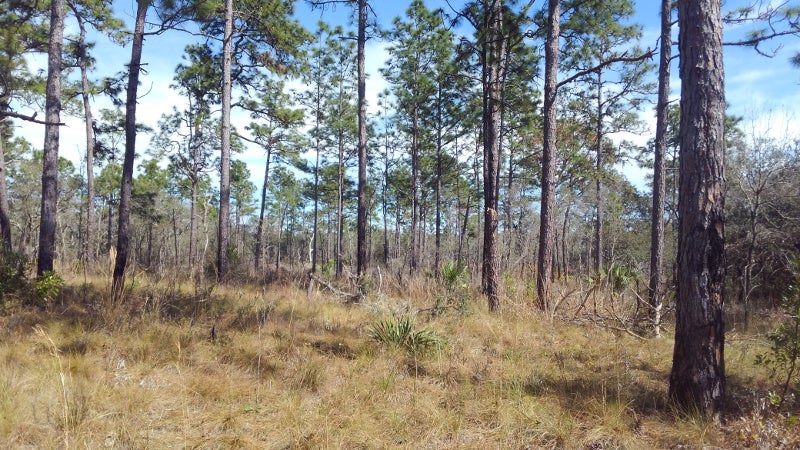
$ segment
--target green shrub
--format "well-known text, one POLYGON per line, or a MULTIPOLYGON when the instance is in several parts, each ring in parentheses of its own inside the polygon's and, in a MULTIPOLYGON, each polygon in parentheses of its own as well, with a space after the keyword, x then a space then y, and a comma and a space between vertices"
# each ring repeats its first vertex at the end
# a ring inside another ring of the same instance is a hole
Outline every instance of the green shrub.
POLYGON ((40 305, 46 304, 55 299, 59 295, 64 284, 64 280, 60 275, 53 271, 45 271, 42 275, 36 278, 34 288, 35 286, 35 302, 40 305))
POLYGON ((770 393, 770 402, 775 406, 781 407, 786 398, 787 393, 791 387, 797 388, 797 367, 800 356, 800 275, 797 275, 794 285, 790 287, 789 291, 782 301, 787 320, 779 324, 775 330, 766 336, 771 345, 768 352, 756 356, 755 364, 766 367, 770 370, 772 378, 781 380, 781 394, 770 393))
POLYGON ((634 270, 619 263, 614 262, 603 269, 603 276, 609 284, 615 293, 619 293, 623 291, 627 288, 638 278, 638 274, 634 270))
POLYGON ((448 309, 453 309, 462 315, 467 315, 469 304, 471 297, 468 280, 468 274, 466 268, 466 264, 453 261, 448 261, 441 266, 440 273, 441 279, 443 286, 436 294, 436 300, 434 305, 431 309, 431 315, 436 316, 443 314, 448 309))
POLYGON ((0 305, 4 303, 10 295, 16 294, 23 290, 27 285, 28 281, 26 277, 27 260, 24 255, 17 253, 4 253, 0 250, 0 305))
POLYGON ((382 343, 403 349, 417 356, 426 354, 432 350, 441 348, 445 340, 434 331, 425 329, 419 331, 415 331, 413 321, 407 317, 382 320, 373 325, 369 333, 370 337, 382 343))

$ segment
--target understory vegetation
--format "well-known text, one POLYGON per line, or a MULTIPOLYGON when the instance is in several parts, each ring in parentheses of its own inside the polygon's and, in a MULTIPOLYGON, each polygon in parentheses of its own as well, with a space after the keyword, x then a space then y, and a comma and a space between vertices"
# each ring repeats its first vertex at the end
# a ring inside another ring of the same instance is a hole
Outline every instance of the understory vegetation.
POLYGON ((134 276, 120 303, 110 304, 110 277, 67 274, 58 290, 46 279, 50 300, 25 307, 25 289, 6 295, 0 317, 0 447, 9 448, 531 448, 794 448, 798 446, 796 382, 791 381, 780 405, 774 399, 786 380, 771 377, 771 369, 755 359, 770 352, 769 335, 784 318, 778 311, 753 313, 747 331, 743 327, 744 313, 729 311, 726 350, 728 398, 722 427, 692 412, 673 409, 666 398, 673 342, 670 330, 660 339, 641 339, 631 325, 641 311, 635 285, 590 285, 590 280, 566 279, 555 287, 563 298, 552 322, 534 307, 525 285, 508 278, 503 288, 505 301, 500 311, 490 314, 474 282, 458 277, 458 308, 443 308, 443 287, 430 277, 399 280, 386 275, 358 304, 347 301, 318 282, 309 291, 306 277, 285 272, 268 283, 193 284, 171 277, 134 276))

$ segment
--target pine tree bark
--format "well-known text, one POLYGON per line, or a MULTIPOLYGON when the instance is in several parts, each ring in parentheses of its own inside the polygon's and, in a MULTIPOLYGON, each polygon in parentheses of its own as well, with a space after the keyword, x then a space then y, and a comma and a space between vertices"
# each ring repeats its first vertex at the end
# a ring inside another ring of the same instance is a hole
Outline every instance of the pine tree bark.
POLYGON ((699 0, 690 2, 678 2, 679 38, 681 89, 679 228, 675 345, 668 397, 679 407, 697 409, 709 417, 719 420, 725 396, 724 346, 724 324, 723 317, 725 265, 724 254, 724 201, 725 197, 724 148, 725 97, 722 52, 722 25, 719 0, 699 0))
POLYGON ((662 0, 661 9, 661 25, 659 67, 659 79, 654 157, 653 200, 651 227, 650 274, 648 290, 648 296, 650 307, 650 318, 652 322, 655 336, 659 337, 661 333, 661 318, 663 301, 662 280, 662 271, 664 254, 665 214, 665 181, 666 177, 665 160, 667 141, 667 130, 670 84, 670 68, 671 56, 672 0, 662 0))
POLYGON ((64 0, 51 0, 51 11, 48 59, 48 73, 46 85, 46 119, 43 160, 39 246, 37 264, 37 275, 40 276, 45 272, 53 270, 56 250, 56 223, 57 219, 58 175, 59 128, 61 105, 61 80, 64 19, 64 0))
POLYGON ((487 30, 488 40, 485 44, 483 60, 483 132, 484 164, 484 234, 482 275, 483 283, 483 291, 487 298, 489 310, 496 311, 499 307, 499 291, 497 249, 499 174, 503 84, 505 79, 503 58, 507 41, 503 35, 503 0, 492 0, 489 4, 487 30))
POLYGON ((217 263, 217 281, 224 281, 229 268, 228 251, 230 243, 230 169, 231 147, 231 99, 232 83, 231 79, 232 61, 233 0, 225 0, 225 22, 224 26, 222 71, 223 75, 222 86, 221 152, 220 159, 220 188, 218 234, 217 263))
POLYGON ((357 196, 358 200, 357 209, 357 268, 356 273, 359 278, 359 284, 366 270, 367 254, 367 208, 366 197, 367 175, 366 167, 367 159, 366 113, 365 72, 365 55, 367 0, 358 0, 357 62, 358 130, 358 188, 357 196))
POLYGON ((539 245, 537 261, 537 305, 541 310, 550 312, 551 304, 550 294, 555 228, 554 208, 555 196, 555 181, 557 110, 557 82, 560 27, 560 0, 549 0, 548 7, 548 31, 545 50, 544 122, 543 137, 542 172, 542 196, 540 214, 540 226, 539 245))
POLYGON ((86 150, 87 184, 86 217, 84 245, 84 255, 86 267, 91 270, 94 263, 95 253, 95 225, 96 220, 95 213, 95 186, 93 169, 94 165, 94 150, 95 142, 93 117, 90 99, 90 87, 88 77, 88 62, 85 21, 77 10, 70 2, 70 7, 74 12, 79 28, 78 47, 78 62, 81 78, 81 98, 84 110, 86 150))
POLYGON ((113 301, 119 301, 122 291, 129 250, 129 226, 131 206, 132 184, 135 154, 136 131, 136 112, 138 87, 141 68, 141 60, 144 35, 145 18, 150 2, 149 0, 138 0, 133 39, 126 98, 125 137, 125 154, 124 154, 118 217, 117 243, 116 256, 112 282, 113 301))

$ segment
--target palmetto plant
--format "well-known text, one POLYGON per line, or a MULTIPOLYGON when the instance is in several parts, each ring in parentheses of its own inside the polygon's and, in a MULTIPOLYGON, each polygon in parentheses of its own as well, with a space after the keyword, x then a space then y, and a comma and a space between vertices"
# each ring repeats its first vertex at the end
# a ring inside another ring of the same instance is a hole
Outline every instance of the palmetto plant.
POLYGON ((369 332, 369 336, 377 341, 385 344, 403 349, 417 356, 426 354, 432 350, 440 348, 443 344, 445 340, 439 334, 432 330, 424 329, 418 331, 414 330, 414 324, 412 319, 408 317, 392 318, 382 320, 374 324, 369 332))

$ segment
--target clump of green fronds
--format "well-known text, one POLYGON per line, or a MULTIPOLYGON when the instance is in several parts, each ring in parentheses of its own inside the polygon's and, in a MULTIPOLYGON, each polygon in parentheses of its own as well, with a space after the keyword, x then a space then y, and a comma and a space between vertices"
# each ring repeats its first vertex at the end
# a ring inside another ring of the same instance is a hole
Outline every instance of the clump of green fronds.
POLYGON ((614 262, 604 269, 602 275, 614 292, 618 293, 621 292, 627 288, 638 278, 638 274, 634 270, 619 263, 614 262))
POLYGON ((456 261, 449 261, 444 263, 440 270, 442 279, 448 289, 464 288, 468 286, 467 281, 467 267, 465 263, 456 261))
POLYGON ((369 332, 369 336, 376 341, 403 349, 415 355, 423 355, 433 350, 441 348, 444 343, 443 337, 434 331, 429 329, 415 330, 413 321, 407 317, 393 318, 382 320, 374 324, 369 332))
POLYGON ((441 266, 440 271, 440 279, 443 285, 443 292, 436 295, 436 301, 431 310, 432 316, 442 315, 448 308, 453 309, 463 316, 468 312, 469 302, 471 298, 470 294, 467 269, 465 263, 456 261, 448 261, 441 266))

